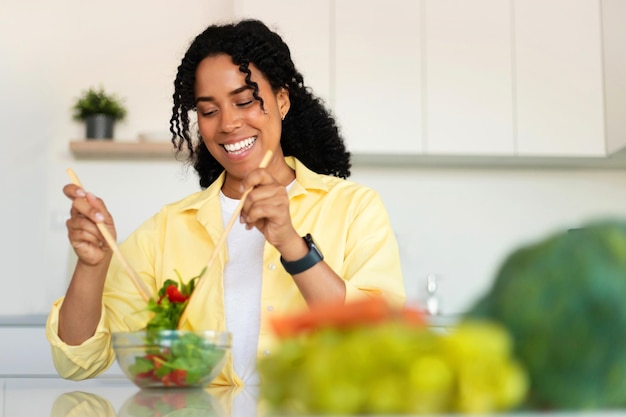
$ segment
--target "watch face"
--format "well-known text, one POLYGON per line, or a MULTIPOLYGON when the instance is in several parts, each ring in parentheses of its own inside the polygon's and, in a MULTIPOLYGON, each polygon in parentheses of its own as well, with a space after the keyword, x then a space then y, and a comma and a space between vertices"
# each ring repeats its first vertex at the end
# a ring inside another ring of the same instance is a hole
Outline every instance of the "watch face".
POLYGON ((313 235, 312 237, 310 233, 306 233, 308 234, 304 237, 304 239, 312 252, 314 252, 319 256, 320 260, 325 258, 322 254, 322 253, 313 239, 313 235))
POLYGON ((323 258, 322 254, 320 250, 314 241, 311 235, 312 234, 307 234, 304 238, 310 250, 312 250, 317 253, 320 257, 321 258, 323 258))

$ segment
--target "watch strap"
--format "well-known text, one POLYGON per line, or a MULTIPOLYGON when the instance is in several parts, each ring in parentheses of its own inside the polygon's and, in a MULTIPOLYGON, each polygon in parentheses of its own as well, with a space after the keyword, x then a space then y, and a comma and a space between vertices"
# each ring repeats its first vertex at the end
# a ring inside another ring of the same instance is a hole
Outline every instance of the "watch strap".
POLYGON ((302 237, 310 251, 301 259, 294 261, 285 261, 281 255, 280 259, 281 263, 287 272, 291 275, 295 275, 304 272, 323 260, 323 255, 313 240, 312 235, 308 234, 302 237))

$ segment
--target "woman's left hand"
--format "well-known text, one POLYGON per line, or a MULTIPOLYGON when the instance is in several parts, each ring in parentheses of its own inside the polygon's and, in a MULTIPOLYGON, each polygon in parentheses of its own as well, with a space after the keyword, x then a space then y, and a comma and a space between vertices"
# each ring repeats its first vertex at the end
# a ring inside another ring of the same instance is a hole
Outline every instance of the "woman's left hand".
POLYGON ((255 227, 263 233, 267 241, 279 250, 301 239, 291 222, 287 189, 275 179, 267 169, 259 168, 250 173, 243 182, 244 189, 252 188, 244 202, 239 221, 246 224, 248 229, 255 227))
MULTIPOLYGON (((244 202, 240 219, 248 228, 255 227, 263 233, 266 240, 280 252, 282 258, 291 262, 303 258, 309 251, 308 246, 293 226, 290 214, 288 193, 285 187, 271 175, 268 170, 260 168, 251 172, 243 182, 244 189, 252 188, 244 202)), ((346 294, 346 287, 344 281, 322 260, 310 268, 293 276, 294 281, 305 299, 309 305, 320 302, 327 302, 331 300, 345 300, 346 294)))

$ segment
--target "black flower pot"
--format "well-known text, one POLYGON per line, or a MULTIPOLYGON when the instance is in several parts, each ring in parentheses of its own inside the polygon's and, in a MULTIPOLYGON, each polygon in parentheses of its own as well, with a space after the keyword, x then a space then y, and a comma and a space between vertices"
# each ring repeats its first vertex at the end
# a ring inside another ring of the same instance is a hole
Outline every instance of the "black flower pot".
POLYGON ((112 140, 113 136, 113 131, 115 119, 112 116, 104 114, 89 115, 85 120, 86 124, 86 138, 89 140, 112 140))

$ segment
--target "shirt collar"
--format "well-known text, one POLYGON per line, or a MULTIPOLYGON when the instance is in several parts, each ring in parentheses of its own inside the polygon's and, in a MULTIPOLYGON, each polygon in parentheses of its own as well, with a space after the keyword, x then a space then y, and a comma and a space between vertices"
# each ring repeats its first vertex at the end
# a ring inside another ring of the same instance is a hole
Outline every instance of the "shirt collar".
POLYGON ((284 159, 290 167, 295 170, 296 178, 296 182, 289 191, 289 196, 292 197, 296 195, 302 194, 307 192, 307 190, 319 190, 324 192, 328 192, 328 185, 323 181, 323 177, 308 168, 296 158, 292 156, 289 156, 284 159))

